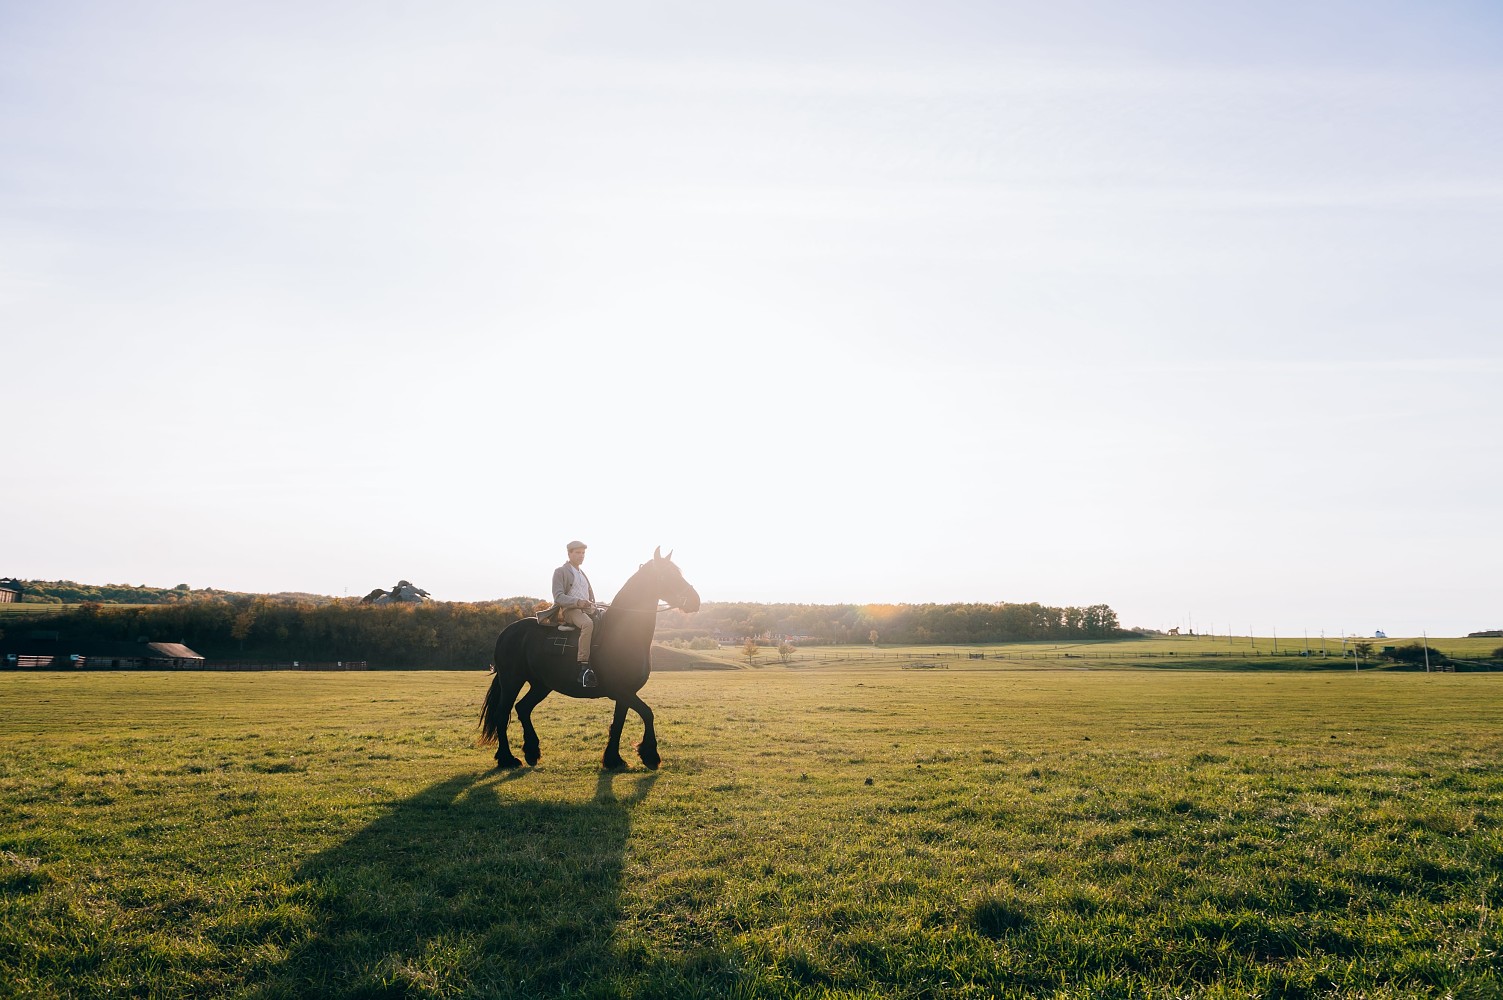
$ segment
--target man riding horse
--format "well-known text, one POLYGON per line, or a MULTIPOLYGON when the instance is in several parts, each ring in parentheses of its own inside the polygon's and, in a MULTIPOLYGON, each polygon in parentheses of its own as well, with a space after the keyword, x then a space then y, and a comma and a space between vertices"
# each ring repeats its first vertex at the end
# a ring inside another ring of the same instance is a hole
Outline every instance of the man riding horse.
POLYGON ((579 629, 578 662, 580 671, 579 682, 582 688, 594 688, 599 684, 595 673, 589 664, 591 647, 595 623, 593 616, 597 609, 593 589, 588 578, 580 568, 588 548, 582 541, 574 540, 567 544, 568 561, 555 570, 552 577, 551 590, 555 607, 560 608, 563 621, 579 629))
MULTIPOLYGON (((578 638, 583 650, 595 645, 591 659, 598 674, 595 686, 586 689, 578 673, 579 656, 568 656, 573 629, 564 634, 535 617, 524 617, 507 626, 497 638, 493 661, 495 671, 481 711, 481 744, 497 744, 496 761, 499 768, 521 767, 522 761, 513 755, 507 738, 508 718, 514 706, 523 731, 523 754, 528 764, 536 765, 541 758, 540 743, 531 719, 533 709, 553 691, 575 698, 609 698, 615 705, 602 764, 610 770, 626 767, 618 748, 628 711, 635 711, 643 722, 643 738, 637 746, 638 755, 649 769, 660 764, 652 712, 639 695, 651 671, 651 647, 659 611, 674 607, 693 614, 702 606, 699 595, 671 559, 658 549, 625 583, 594 626, 592 639, 578 638)), ((555 588, 555 599, 562 603, 567 599, 581 614, 595 603, 586 578, 583 598, 555 588)), ((575 541, 570 544, 571 562, 559 572, 572 581, 585 546, 575 541)))

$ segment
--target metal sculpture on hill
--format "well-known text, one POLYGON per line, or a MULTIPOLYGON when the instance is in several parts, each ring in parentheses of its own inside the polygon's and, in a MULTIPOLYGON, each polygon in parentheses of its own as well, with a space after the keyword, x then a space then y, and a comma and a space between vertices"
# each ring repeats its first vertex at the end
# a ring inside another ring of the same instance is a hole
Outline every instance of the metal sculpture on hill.
POLYGON ((432 601, 432 597, 427 591, 412 585, 408 580, 400 580, 390 592, 377 588, 361 599, 361 603, 370 604, 413 603, 422 603, 432 601))
POLYGON ((700 610, 700 598, 676 565, 658 549, 623 586, 594 629, 590 660, 598 677, 598 686, 586 689, 580 685, 577 658, 578 631, 545 624, 535 617, 524 618, 507 627, 497 639, 494 662, 495 676, 486 695, 481 714, 481 745, 497 744, 496 758, 498 769, 523 766, 510 749, 507 734, 508 720, 514 705, 523 733, 523 753, 529 766, 541 760, 538 737, 531 720, 532 709, 553 691, 575 698, 610 698, 616 703, 602 765, 610 770, 627 767, 619 752, 619 743, 628 709, 636 711, 644 724, 644 736, 636 749, 645 766, 654 770, 660 765, 652 712, 637 694, 650 675, 650 650, 658 612, 675 608, 691 613, 700 610), (517 701, 523 686, 528 686, 528 693, 517 701))

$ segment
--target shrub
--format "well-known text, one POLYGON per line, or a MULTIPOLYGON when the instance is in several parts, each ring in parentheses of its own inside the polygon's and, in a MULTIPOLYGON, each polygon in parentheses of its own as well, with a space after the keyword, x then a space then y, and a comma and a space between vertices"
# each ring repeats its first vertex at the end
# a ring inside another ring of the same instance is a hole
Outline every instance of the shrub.
POLYGON ((1418 643, 1412 643, 1383 651, 1383 657, 1395 663, 1416 664, 1422 664, 1427 661, 1432 665, 1440 665, 1449 662, 1447 658, 1437 650, 1418 643))

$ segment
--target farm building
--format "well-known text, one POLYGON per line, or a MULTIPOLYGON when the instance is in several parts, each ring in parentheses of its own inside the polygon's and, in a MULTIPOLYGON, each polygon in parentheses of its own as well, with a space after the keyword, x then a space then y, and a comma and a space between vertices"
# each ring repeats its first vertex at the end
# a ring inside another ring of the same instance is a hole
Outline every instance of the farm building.
POLYGON ((117 668, 157 670, 202 668, 205 658, 181 643, 108 641, 102 640, 67 640, 49 636, 32 638, 0 638, 0 669, 90 668, 117 668))
POLYGON ((20 603, 22 596, 22 588, 19 581, 9 578, 0 579, 0 603, 20 603))

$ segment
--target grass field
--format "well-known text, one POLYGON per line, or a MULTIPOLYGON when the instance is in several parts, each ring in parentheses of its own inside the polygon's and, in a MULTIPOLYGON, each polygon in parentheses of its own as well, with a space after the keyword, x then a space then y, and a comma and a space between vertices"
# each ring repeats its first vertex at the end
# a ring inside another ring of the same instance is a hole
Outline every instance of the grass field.
POLYGON ((540 768, 497 774, 471 740, 484 674, 436 672, 331 674, 0 673, 0 996, 473 997, 1496 997, 1503 994, 1502 675, 1326 672, 1080 671, 968 666, 919 673, 891 665, 806 665, 654 675, 644 693, 658 715, 662 771, 599 772, 608 707, 553 697, 536 711, 545 756, 540 768))
MULTIPOLYGON (((912 664, 928 660, 953 666, 974 656, 1010 665, 1065 666, 1111 668, 1143 666, 1168 667, 1206 665, 1222 670, 1242 664, 1258 669, 1352 669, 1356 663, 1349 649, 1344 659, 1341 639, 1309 639, 1308 657, 1302 655, 1307 649, 1303 636, 1294 641, 1265 637, 1162 636, 1158 637, 1067 642, 1042 641, 972 645, 880 645, 813 646, 796 648, 790 666, 879 665, 903 661, 912 664)), ((1503 638, 1428 638, 1416 637, 1370 640, 1374 654, 1386 647, 1424 642, 1445 655, 1466 660, 1488 660, 1503 644, 1503 638)), ((741 648, 727 646, 704 655, 729 664, 747 665, 741 648)), ((776 650, 763 647, 757 661, 763 665, 779 661, 776 650)), ((1361 665, 1369 668, 1387 665, 1370 655, 1361 665)))
POLYGON ((0 618, 47 613, 57 613, 77 606, 71 605, 17 602, 2 602, 0 606, 0 618))

